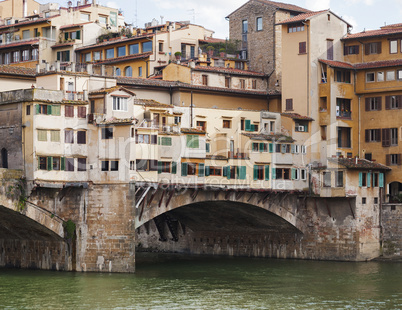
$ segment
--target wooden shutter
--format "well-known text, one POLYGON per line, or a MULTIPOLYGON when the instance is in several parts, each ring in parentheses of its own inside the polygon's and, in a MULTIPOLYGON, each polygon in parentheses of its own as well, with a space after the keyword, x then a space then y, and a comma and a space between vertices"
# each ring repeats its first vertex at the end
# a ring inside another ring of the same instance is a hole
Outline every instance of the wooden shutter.
POLYGON ((286 110, 293 110, 293 99, 286 99, 286 110))
POLYGON ((380 54, 381 54, 382 50, 382 44, 383 43, 379 42, 377 44, 377 53, 380 54))
POLYGON ((377 102, 379 112, 381 109, 382 111, 382 97, 377 97, 377 102))
POLYGON ((270 169, 269 168, 270 166, 269 165, 265 165, 265 180, 269 180, 269 173, 270 169))
POLYGON ((65 170, 65 157, 61 157, 60 162, 60 170, 63 171, 65 170))
POLYGON ((157 135, 151 135, 151 144, 157 144, 157 135))
POLYGON ((365 142, 370 142, 370 131, 371 130, 367 129, 365 131, 365 142))
POLYGON ((245 131, 251 131, 251 120, 245 120, 245 131))
POLYGON ((299 42, 299 54, 305 54, 306 52, 306 42, 299 42))
POLYGON ((47 115, 51 115, 52 113, 52 105, 47 105, 47 115))
POLYGON ((370 98, 365 98, 365 111, 370 111, 370 98))
POLYGON ((344 55, 348 55, 349 54, 348 51, 348 46, 344 45, 344 55))
POLYGON ((47 170, 50 171, 52 170, 53 162, 53 158, 51 157, 47 157, 47 170))
POLYGON ((172 174, 176 174, 177 172, 177 163, 176 162, 172 162, 171 165, 172 165, 171 168, 172 166, 171 172, 172 174))
POLYGON ((376 139, 377 142, 381 142, 381 129, 375 129, 376 133, 376 135, 377 141, 376 139))
POLYGON ((263 152, 264 150, 264 143, 259 143, 259 152, 263 152))
POLYGON ((276 178, 276 168, 272 168, 272 180, 275 180, 276 178))
POLYGON ((229 167, 223 167, 223 177, 227 177, 228 172, 227 168, 229 167))
POLYGON ((401 154, 397 154, 397 165, 401 165, 402 163, 401 154))
POLYGON ((369 55, 370 53, 370 43, 366 43, 364 46, 365 50, 365 55, 369 55))
POLYGON ((162 162, 158 161, 157 168, 158 174, 161 174, 162 170, 162 162))
POLYGON ((385 99, 385 109, 388 110, 390 109, 391 96, 386 96, 385 99))
POLYGON ((391 162, 391 155, 390 154, 386 154, 386 165, 389 166, 391 162))
POLYGON ((384 187, 384 175, 385 174, 381 173, 379 175, 379 187, 382 187, 380 188, 384 187))
POLYGON ((390 129, 386 128, 384 129, 382 129, 382 146, 385 147, 389 147, 390 145, 390 129))
POLYGON ((210 174, 210 166, 206 166, 205 169, 205 176, 209 176, 210 174))
POLYGON ((201 163, 199 163, 198 176, 200 177, 204 177, 205 175, 205 164, 201 163))
POLYGON ((273 153, 274 151, 274 147, 273 143, 269 143, 269 153, 273 153))
POLYGON ((367 173, 367 187, 371 187, 371 173, 367 173))
POLYGON ((247 173, 246 172, 246 166, 240 166, 240 170, 239 179, 245 180, 246 178, 247 173))
POLYGON ((291 170, 291 179, 294 180, 295 179, 296 171, 295 170, 297 169, 293 168, 291 170))
POLYGON ((183 176, 187 176, 188 167, 187 163, 182 163, 181 166, 181 175, 183 176))
POLYGON ((361 171, 359 174, 359 187, 362 187, 363 181, 363 174, 361 171))
POLYGON ((258 166, 256 165, 254 165, 253 170, 253 177, 254 181, 258 180, 258 166))
POLYGON ((77 30, 79 31, 76 31, 76 39, 80 40, 81 38, 80 37, 81 31, 77 30))
POLYGON ((355 45, 357 46, 354 46, 355 50, 355 54, 359 54, 359 45, 355 45))

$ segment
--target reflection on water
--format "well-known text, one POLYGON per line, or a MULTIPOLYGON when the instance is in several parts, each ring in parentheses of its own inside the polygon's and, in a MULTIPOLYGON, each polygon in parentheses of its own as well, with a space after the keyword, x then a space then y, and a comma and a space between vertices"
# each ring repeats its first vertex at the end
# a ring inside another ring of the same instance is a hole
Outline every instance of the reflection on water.
POLYGON ((401 263, 382 263, 378 262, 358 263, 327 262, 242 258, 190 257, 176 255, 141 253, 137 255, 137 274, 122 274, 72 273, 0 269, 0 308, 5 309, 165 309, 402 309, 402 278, 401 263))

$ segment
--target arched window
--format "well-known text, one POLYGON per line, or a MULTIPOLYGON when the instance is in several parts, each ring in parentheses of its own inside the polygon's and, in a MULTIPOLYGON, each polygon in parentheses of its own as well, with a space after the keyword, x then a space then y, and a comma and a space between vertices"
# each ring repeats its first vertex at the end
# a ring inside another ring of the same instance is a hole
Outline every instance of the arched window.
POLYGON ((115 74, 117 75, 115 76, 121 76, 121 69, 120 68, 116 68, 115 74))
POLYGON ((125 76, 130 77, 132 77, 132 68, 133 67, 129 66, 125 68, 125 76))
POLYGON ((4 147, 1 151, 1 158, 2 168, 8 168, 8 154, 6 149, 4 147))

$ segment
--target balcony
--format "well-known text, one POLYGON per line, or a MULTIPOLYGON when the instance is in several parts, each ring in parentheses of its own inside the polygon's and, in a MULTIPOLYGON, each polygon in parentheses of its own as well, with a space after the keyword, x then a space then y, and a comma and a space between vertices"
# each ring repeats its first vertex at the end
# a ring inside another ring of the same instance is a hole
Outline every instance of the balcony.
POLYGON ((228 154, 228 158, 231 159, 249 159, 249 157, 247 153, 236 151, 238 152, 230 152, 229 150, 228 154))

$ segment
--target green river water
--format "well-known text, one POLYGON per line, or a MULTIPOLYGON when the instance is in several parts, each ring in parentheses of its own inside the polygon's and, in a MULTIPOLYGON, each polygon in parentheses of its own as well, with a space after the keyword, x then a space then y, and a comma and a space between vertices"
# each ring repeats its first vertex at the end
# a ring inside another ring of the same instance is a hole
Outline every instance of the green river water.
POLYGON ((137 272, 133 274, 108 274, 39 271, 34 270, 0 269, 0 309, 402 309, 402 263, 392 262, 378 262, 356 263, 266 259, 242 258, 198 257, 167 254, 139 253, 137 257, 137 272))

